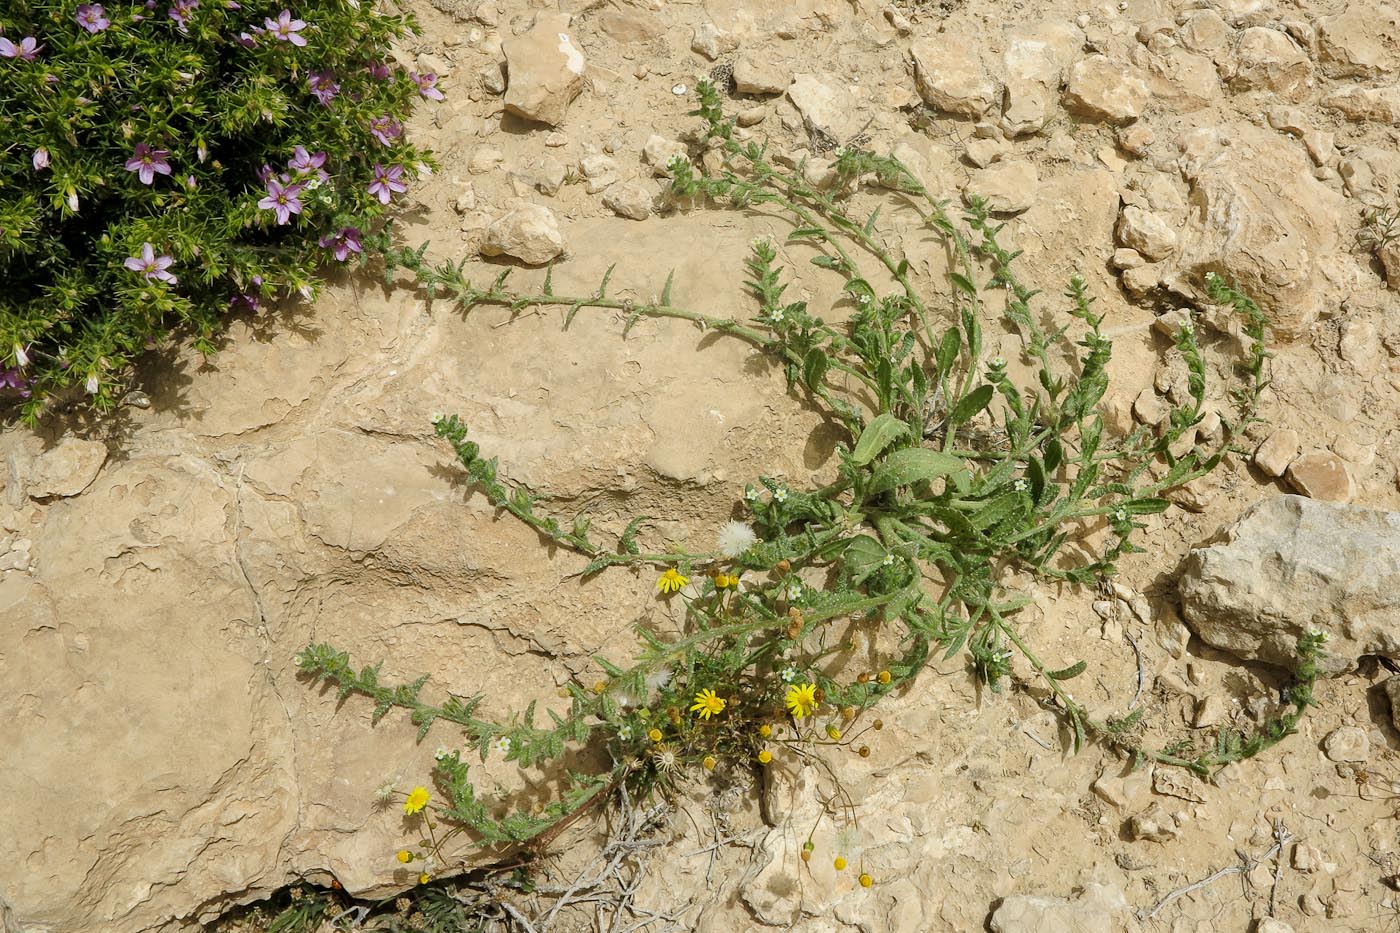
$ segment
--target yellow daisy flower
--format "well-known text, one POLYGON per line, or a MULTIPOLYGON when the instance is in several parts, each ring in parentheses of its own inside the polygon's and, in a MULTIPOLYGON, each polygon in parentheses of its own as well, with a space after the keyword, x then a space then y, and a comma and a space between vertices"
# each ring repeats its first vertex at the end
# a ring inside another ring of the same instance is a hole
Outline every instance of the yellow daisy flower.
POLYGON ((816 694, 816 686, 811 683, 803 683, 790 686, 786 692, 785 703, 787 707, 795 717, 801 719, 812 714, 817 705, 816 694))
POLYGON ((406 798, 404 805, 404 812, 408 815, 412 815, 422 811, 430 799, 429 793, 425 788, 418 786, 413 789, 406 798))
POLYGON ((429 874, 425 873, 419 875, 419 883, 424 885, 428 884, 431 879, 429 874))
POLYGON ((770 763, 772 759, 772 755, 770 751, 766 749, 759 751, 756 757, 759 763, 767 765, 766 764, 770 763))
POLYGON ((689 583, 689 579, 681 574, 674 568, 668 568, 660 577, 657 582, 657 589, 664 594, 669 594, 677 592, 689 583))
POLYGON ((647 734, 649 739, 653 742, 658 743, 662 741, 663 735, 661 731, 656 728, 651 728, 647 734))
POLYGON ((859 877, 859 884, 864 888, 870 888, 873 884, 873 878, 867 873, 862 873, 859 877))
POLYGON ((693 704, 689 710, 696 713, 703 719, 707 720, 712 716, 723 712, 726 706, 726 701, 722 698, 718 697, 713 690, 703 689, 695 696, 693 704))

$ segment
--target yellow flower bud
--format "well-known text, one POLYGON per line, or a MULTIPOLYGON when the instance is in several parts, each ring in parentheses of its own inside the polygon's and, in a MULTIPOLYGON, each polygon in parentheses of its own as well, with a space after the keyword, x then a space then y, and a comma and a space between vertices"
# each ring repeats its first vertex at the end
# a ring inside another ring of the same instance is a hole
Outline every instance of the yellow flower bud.
POLYGON ((430 880, 430 876, 426 873, 424 873, 419 875, 419 884, 427 884, 430 880))
POLYGON ((837 856, 833 863, 835 870, 842 871, 847 867, 847 860, 843 857, 837 856))
POLYGON ((708 755, 703 759, 702 764, 705 770, 714 770, 717 765, 717 759, 713 756, 708 755))
POLYGON ((397 860, 401 863, 406 864, 413 860, 413 855, 407 850, 400 850, 397 854, 397 860))
POLYGON ((771 752, 766 749, 759 751, 757 758, 760 764, 767 764, 771 762, 772 758, 771 752))
POLYGON ((766 738, 770 737, 772 734, 772 730, 771 726, 767 724, 762 724, 758 730, 761 737, 766 738))
POLYGON ((867 873, 862 873, 859 877, 859 884, 864 888, 870 888, 873 884, 873 878, 867 873))
POLYGON ((842 736, 841 730, 834 725, 828 725, 826 728, 827 735, 834 741, 839 741, 842 736))
POLYGON ((651 728, 647 734, 649 739, 654 742, 659 742, 662 740, 663 736, 662 732, 656 728, 651 728))
POLYGON ((887 685, 891 682, 892 676, 888 670, 881 670, 877 676, 879 683, 883 685, 887 685))

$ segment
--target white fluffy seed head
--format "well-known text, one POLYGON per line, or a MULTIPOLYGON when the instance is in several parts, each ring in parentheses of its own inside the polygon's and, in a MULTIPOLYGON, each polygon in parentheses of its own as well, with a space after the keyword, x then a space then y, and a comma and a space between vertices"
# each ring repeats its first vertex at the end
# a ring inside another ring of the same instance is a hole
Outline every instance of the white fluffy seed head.
POLYGON ((752 527, 746 523, 735 521, 730 521, 720 528, 718 535, 718 548, 725 557, 736 560, 757 542, 757 536, 752 527))

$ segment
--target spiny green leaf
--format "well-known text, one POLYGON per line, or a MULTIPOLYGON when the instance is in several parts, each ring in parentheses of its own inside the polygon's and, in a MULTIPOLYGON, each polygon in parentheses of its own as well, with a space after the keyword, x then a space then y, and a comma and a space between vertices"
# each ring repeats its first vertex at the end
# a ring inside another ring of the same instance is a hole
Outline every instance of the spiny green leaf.
POLYGON ((1047 672, 1047 676, 1051 679, 1058 681, 1062 681, 1069 680, 1082 674, 1087 668, 1087 661, 1081 660, 1068 667, 1059 670, 1047 672))
POLYGON ((908 424, 887 412, 879 415, 871 421, 862 433, 855 446, 851 460, 858 465, 867 465, 896 440, 907 435, 910 431, 908 424))
POLYGON ((876 470, 870 486, 871 493, 877 493, 950 475, 965 470, 964 461, 956 456, 924 448, 908 448, 895 451, 886 457, 876 470))

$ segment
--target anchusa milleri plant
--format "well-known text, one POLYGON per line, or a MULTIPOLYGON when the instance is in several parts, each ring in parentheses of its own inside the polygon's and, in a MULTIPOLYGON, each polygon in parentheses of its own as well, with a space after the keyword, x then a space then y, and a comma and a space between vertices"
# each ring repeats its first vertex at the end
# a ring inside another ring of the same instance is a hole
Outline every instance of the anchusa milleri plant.
MULTIPOLYGON (((899 160, 849 148, 838 152, 839 185, 826 191, 773 164, 762 146, 737 140, 713 86, 700 84, 704 139, 727 157, 723 171, 702 177, 684 158, 670 164, 673 197, 684 203, 776 212, 794 223, 787 240, 813 250, 811 262, 842 279, 841 324, 826 320, 801 300, 788 300, 777 243, 754 240, 745 272, 757 308, 747 320, 674 304, 671 279, 645 303, 608 295, 610 272, 591 294, 558 294, 549 275, 539 290, 513 290, 506 275, 474 285, 458 263, 429 264, 424 247, 389 251, 389 276, 407 268, 428 292, 461 305, 562 310, 566 326, 582 310, 619 315, 627 328, 643 317, 678 319, 750 343, 784 365, 790 389, 842 425, 847 435, 827 484, 806 489, 766 475, 749 484, 710 550, 644 548, 648 517, 633 518, 611 545, 595 540, 586 514, 561 521, 479 448, 458 416, 435 416, 436 434, 451 446, 476 492, 548 541, 586 557, 585 578, 615 568, 649 569, 656 599, 681 601, 685 627, 669 634, 643 628, 637 661, 624 668, 599 657, 597 683, 571 682, 541 725, 534 705, 501 722, 478 716, 481 697, 451 697, 439 706, 420 699, 425 679, 391 686, 328 644, 309 645, 298 657, 306 674, 373 698, 376 719, 396 707, 408 709, 422 739, 439 719, 464 730, 469 749, 532 767, 588 741, 608 753, 600 771, 571 775, 567 791, 542 813, 517 810, 478 797, 462 749, 441 748, 436 773, 440 804, 419 787, 404 799, 407 814, 425 813, 427 835, 398 856, 406 864, 446 866, 454 854, 447 843, 464 831, 475 846, 516 845, 537 853, 569 822, 621 786, 631 795, 669 789, 683 776, 790 764, 822 768, 831 780, 826 812, 847 821, 856 813, 828 761, 835 753, 866 757, 881 725, 871 708, 915 678, 931 656, 965 653, 970 671, 995 692, 1012 682, 1064 717, 1074 747, 1097 740, 1133 758, 1186 767, 1200 775, 1258 752, 1293 732, 1309 704, 1323 637, 1311 634, 1300 643, 1297 677, 1278 713, 1251 735, 1222 730, 1211 747, 1148 748, 1141 739, 1142 707, 1098 719, 1067 689, 1086 662, 1043 658, 1022 615, 1032 580, 1094 586, 1112 575, 1148 516, 1168 509, 1172 492, 1215 469, 1254 414, 1266 378, 1265 321, 1256 304, 1216 275, 1202 282, 1207 298, 1239 316, 1243 357, 1221 365, 1235 373, 1233 392, 1208 392, 1208 352, 1235 352, 1236 344, 1181 326, 1175 345, 1188 388, 1163 427, 1110 436, 1100 414, 1113 346, 1081 278, 1071 279, 1052 327, 983 202, 974 199, 959 222, 899 160), (947 291, 930 298, 881 235, 878 214, 853 214, 867 189, 899 199, 948 245, 947 291), (1017 334, 1034 380, 1021 383, 1007 361, 986 351, 992 326, 1017 334), (880 658, 876 665, 851 660, 855 637, 880 658), (1197 432, 1208 411, 1220 418, 1221 431, 1197 432), (1080 560, 1063 547, 1073 539, 1093 556, 1080 560)), ((835 852, 832 868, 845 870, 848 852, 835 852)))
POLYGON ((0 402, 21 402, 25 419, 36 420, 46 401, 69 388, 103 410, 118 402, 131 358, 177 328, 207 354, 229 311, 256 309, 261 301, 315 293, 322 265, 359 259, 382 238, 380 219, 413 179, 431 171, 431 156, 404 139, 403 121, 419 99, 442 100, 435 75, 410 72, 390 62, 390 43, 415 27, 411 17, 384 14, 356 0, 116 0, 98 3, 4 0, 0 14, 0 280, 0 402))

